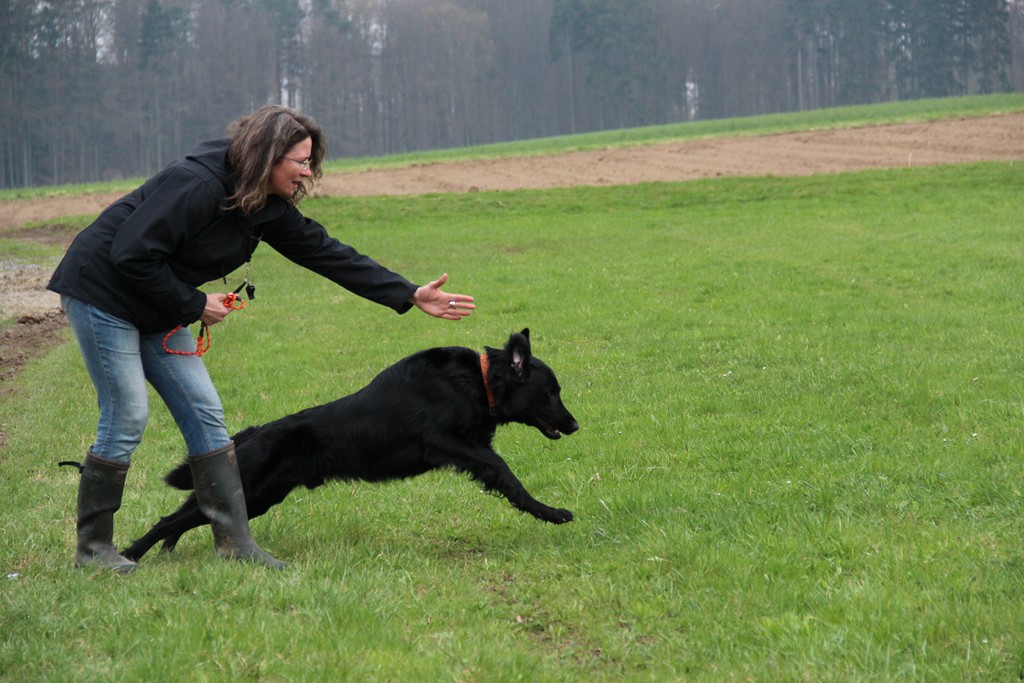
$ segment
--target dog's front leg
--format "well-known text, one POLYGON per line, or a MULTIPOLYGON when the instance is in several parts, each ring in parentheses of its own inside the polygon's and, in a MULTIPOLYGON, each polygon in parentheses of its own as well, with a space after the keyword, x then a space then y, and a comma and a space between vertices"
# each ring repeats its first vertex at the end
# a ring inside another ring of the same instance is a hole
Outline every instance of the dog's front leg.
POLYGON ((534 516, 538 519, 556 524, 562 524, 573 520, 573 513, 568 510, 551 507, 537 500, 530 494, 501 457, 491 449, 480 448, 465 450, 447 451, 442 464, 452 465, 461 471, 467 472, 487 489, 499 492, 515 507, 534 516))

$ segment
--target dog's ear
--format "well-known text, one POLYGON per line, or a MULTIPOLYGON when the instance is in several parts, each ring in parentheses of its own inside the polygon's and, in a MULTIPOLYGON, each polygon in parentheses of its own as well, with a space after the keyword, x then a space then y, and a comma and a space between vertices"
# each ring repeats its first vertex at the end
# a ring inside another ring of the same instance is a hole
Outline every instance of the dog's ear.
POLYGON ((529 364, 531 353, 528 328, 521 332, 512 334, 505 348, 505 352, 510 361, 511 366, 517 376, 522 377, 525 369, 529 364))

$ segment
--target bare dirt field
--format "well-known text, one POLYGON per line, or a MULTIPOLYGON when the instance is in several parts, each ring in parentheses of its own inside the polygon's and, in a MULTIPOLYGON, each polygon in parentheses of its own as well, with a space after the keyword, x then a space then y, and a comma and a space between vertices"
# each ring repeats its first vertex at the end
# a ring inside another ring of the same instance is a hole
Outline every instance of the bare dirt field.
MULTIPOLYGON (((618 185, 732 176, 792 176, 835 173, 891 167, 1024 160, 1024 113, 998 116, 760 136, 709 139, 546 156, 438 164, 325 175, 316 193, 322 196, 392 195, 618 185)), ((26 264, 0 261, 0 318, 14 318, 18 322, 0 333, 0 395, 6 393, 4 385, 28 359, 46 349, 58 336, 55 332, 64 324, 56 296, 44 290, 52 264, 26 264)), ((29 228, 25 226, 68 216, 98 213, 118 195, 93 195, 10 201, 0 204, 0 228, 22 228, 13 233, 5 231, 5 237, 65 244, 71 239, 67 231, 52 227, 29 228)))

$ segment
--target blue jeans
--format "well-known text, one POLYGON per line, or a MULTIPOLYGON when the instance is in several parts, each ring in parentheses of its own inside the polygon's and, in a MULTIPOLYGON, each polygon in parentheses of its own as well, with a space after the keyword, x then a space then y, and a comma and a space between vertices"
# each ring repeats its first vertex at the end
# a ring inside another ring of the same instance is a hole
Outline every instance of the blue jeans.
MULTIPOLYGON (((184 438, 190 457, 229 445, 230 438, 225 425, 222 404, 200 357, 167 353, 163 347, 165 333, 142 334, 131 324, 72 297, 62 296, 61 302, 80 348, 89 374, 98 396, 99 418, 92 453, 98 458, 127 464, 142 437, 148 417, 148 399, 147 382, 153 386, 172 414, 184 438)), ((185 351, 195 351, 195 342, 184 326, 167 340, 168 348, 185 351)))

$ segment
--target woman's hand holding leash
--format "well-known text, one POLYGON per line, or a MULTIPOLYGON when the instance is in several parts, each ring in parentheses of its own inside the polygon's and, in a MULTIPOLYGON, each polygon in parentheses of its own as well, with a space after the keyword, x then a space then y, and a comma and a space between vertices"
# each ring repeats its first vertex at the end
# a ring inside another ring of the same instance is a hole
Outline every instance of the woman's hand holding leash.
POLYGON ((457 321, 472 314, 475 307, 473 296, 457 294, 449 294, 440 289, 448 279, 448 274, 444 273, 441 277, 436 280, 418 288, 410 301, 424 312, 435 317, 457 321))
POLYGON ((206 325, 210 326, 223 321, 228 314, 232 311, 242 307, 236 304, 237 294, 212 293, 207 295, 204 311, 200 317, 200 321, 206 325))
POLYGON ((239 298, 237 293, 223 294, 208 294, 204 312, 199 319, 201 323, 195 351, 185 350, 175 350, 168 347, 168 343, 173 335, 183 327, 180 325, 171 330, 163 339, 163 348, 167 353, 177 355, 193 355, 201 357, 207 352, 212 344, 212 337, 209 327, 223 320, 231 311, 245 308, 245 301, 239 298))

